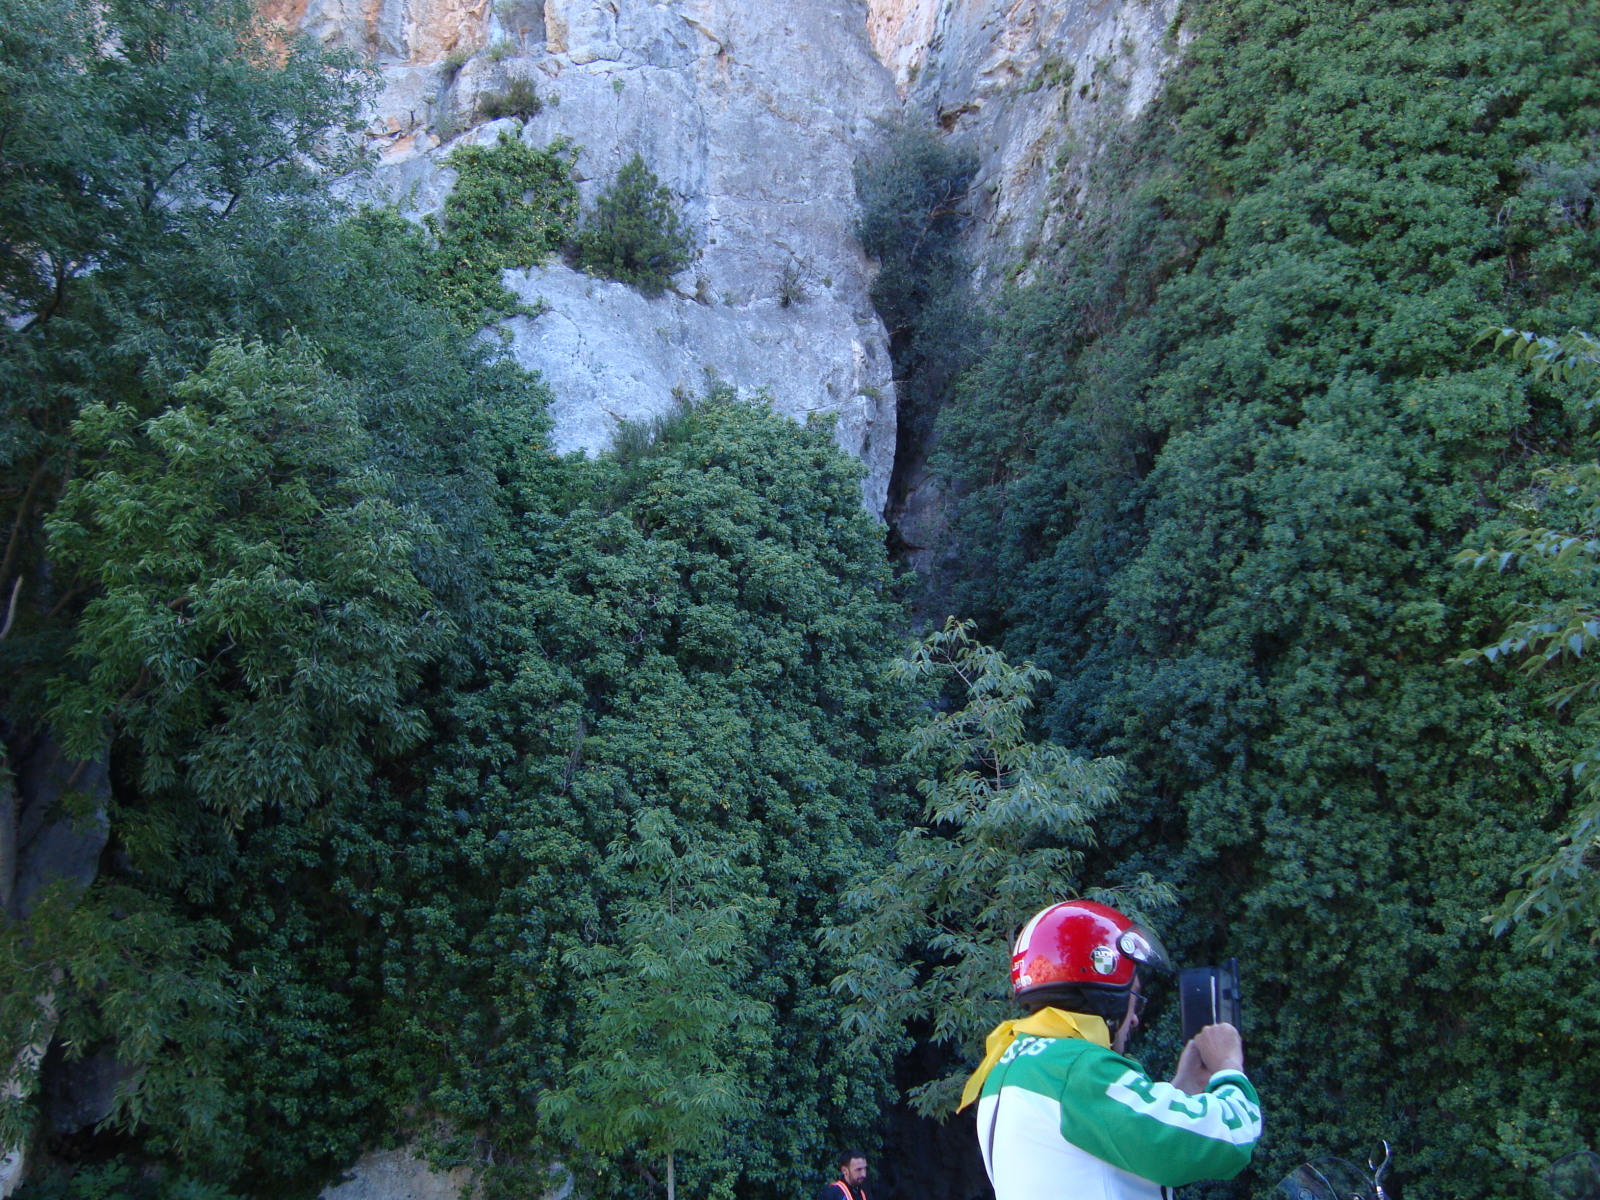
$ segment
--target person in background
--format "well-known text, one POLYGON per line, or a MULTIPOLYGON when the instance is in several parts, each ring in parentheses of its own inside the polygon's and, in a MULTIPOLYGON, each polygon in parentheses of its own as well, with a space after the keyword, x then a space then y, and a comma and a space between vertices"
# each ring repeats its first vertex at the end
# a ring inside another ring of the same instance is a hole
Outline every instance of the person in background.
POLYGON ((1089 901, 1070 901, 1045 908, 1026 924, 1013 950, 1012 993, 1031 1015, 1003 1023, 988 1036, 986 1058, 966 1084, 960 1108, 978 1102, 977 1129, 985 1165, 999 1200, 1160 1200, 1171 1188, 1206 1179, 1231 1179, 1245 1168, 1263 1129, 1258 1096, 1244 1073, 1241 1037, 1231 1024, 1207 1025, 1184 1047, 1172 1082, 1155 1082, 1124 1052, 1144 1005, 1141 971, 1171 969, 1165 951, 1155 936, 1112 908, 1089 901))
POLYGON ((838 1157, 838 1177, 824 1187, 816 1200, 867 1200, 865 1185, 867 1174, 867 1158, 858 1150, 844 1150, 838 1157))

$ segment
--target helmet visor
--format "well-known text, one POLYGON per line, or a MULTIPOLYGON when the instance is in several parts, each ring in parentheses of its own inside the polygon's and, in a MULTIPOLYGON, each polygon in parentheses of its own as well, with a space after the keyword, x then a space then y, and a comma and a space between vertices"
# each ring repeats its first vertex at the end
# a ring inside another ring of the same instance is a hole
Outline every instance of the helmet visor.
POLYGON ((1117 942, 1119 951, 1139 963, 1141 967, 1160 972, 1171 973, 1174 968, 1168 953, 1158 937, 1145 927, 1135 924, 1120 934, 1117 942))

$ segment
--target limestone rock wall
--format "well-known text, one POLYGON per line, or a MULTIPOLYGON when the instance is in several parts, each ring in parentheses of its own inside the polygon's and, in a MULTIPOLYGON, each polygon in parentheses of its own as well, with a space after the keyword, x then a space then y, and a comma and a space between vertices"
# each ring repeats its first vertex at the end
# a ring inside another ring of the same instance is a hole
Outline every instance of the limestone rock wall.
POLYGON ((1178 20, 1179 0, 870 0, 869 31, 876 53, 891 70, 908 105, 931 115, 954 143, 977 151, 981 164, 972 201, 977 221, 973 244, 980 287, 992 284, 1006 269, 1026 259, 1029 250, 1068 209, 1085 167, 1112 126, 1135 118, 1156 95, 1188 37, 1178 20))
POLYGON ((671 406, 674 388, 699 392, 710 373, 748 394, 763 393, 786 415, 834 414, 840 445, 868 465, 864 503, 881 514, 895 449, 894 391, 885 334, 866 296, 871 267, 854 240, 853 160, 873 121, 900 105, 891 76, 871 52, 864 0, 796 0, 754 5, 743 0, 272 0, 268 11, 325 42, 360 50, 381 68, 384 88, 371 114, 369 136, 382 157, 375 177, 350 186, 395 201, 416 217, 438 209, 454 179, 441 160, 461 141, 491 141, 503 131, 540 146, 565 136, 582 149, 575 168, 585 206, 636 151, 677 195, 700 251, 666 296, 654 300, 555 263, 507 276, 517 293, 549 307, 543 316, 508 321, 517 360, 541 372, 554 393, 557 449, 603 449, 620 419, 649 418, 671 406), (531 120, 480 121, 483 102, 519 76, 531 81, 546 103, 531 120))
MULTIPOLYGON (((1048 241, 1071 216, 1086 173, 1109 135, 1139 115, 1157 94, 1189 36, 1178 19, 1180 0, 869 0, 868 33, 878 57, 892 72, 909 114, 934 121, 951 144, 972 150, 980 163, 968 204, 974 219, 968 239, 976 289, 985 293, 1017 274, 1026 280, 1033 248, 1048 241)), ((943 501, 928 469, 929 445, 904 444, 890 518, 906 562, 938 586, 946 525, 943 501)))
POLYGON ((339 1182, 321 1192, 321 1200, 458 1200, 468 1194, 471 1181, 471 1168, 460 1167, 447 1171, 438 1171, 407 1149, 368 1152, 359 1159, 339 1182))

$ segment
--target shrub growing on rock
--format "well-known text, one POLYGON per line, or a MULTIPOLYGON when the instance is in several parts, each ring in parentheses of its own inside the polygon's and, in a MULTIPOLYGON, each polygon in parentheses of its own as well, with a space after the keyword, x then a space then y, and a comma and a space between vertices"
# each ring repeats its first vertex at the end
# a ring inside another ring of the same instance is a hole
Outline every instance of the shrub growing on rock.
POLYGON ((538 150, 502 132, 493 146, 468 145, 455 149, 445 162, 459 173, 440 218, 428 218, 438 247, 431 268, 435 289, 432 299, 470 327, 479 327, 501 317, 528 312, 501 283, 502 270, 540 264, 569 240, 576 222, 577 192, 570 175, 574 154, 567 143, 559 140, 538 150))
POLYGON ((682 222, 670 192, 636 153, 619 173, 614 183, 601 194, 576 247, 578 264, 586 271, 634 286, 647 295, 660 295, 674 273, 683 269, 691 259, 692 237, 682 222))
POLYGON ((479 100, 478 111, 485 120, 495 120, 507 117, 513 117, 523 120, 529 120, 543 110, 544 103, 533 80, 524 75, 512 75, 501 90, 487 93, 479 100))

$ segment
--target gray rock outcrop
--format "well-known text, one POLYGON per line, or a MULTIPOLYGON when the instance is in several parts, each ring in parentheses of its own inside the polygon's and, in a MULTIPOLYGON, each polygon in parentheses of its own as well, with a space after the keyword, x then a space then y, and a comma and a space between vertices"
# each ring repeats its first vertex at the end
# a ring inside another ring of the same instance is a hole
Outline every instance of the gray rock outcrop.
MULTIPOLYGON (((1157 95, 1189 36, 1179 21, 1179 0, 869 0, 869 31, 875 50, 892 72, 909 109, 935 121, 950 144, 973 151, 979 164, 967 205, 973 219, 968 240, 975 290, 992 292, 1007 277, 1027 279, 1031 254, 1071 219, 1086 173, 1112 133, 1137 117, 1157 95)), ((910 444, 900 446, 901 466, 890 517, 907 562, 927 577, 937 577, 946 522, 943 500, 927 466, 930 446, 910 444)))
MULTIPOLYGON (((343 1179, 321 1192, 321 1200, 458 1200, 472 1194, 472 1169, 464 1165, 441 1171, 410 1150, 403 1148, 365 1153, 345 1174, 343 1179)), ((575 1188, 574 1173, 559 1163, 548 1167, 548 1184, 536 1200, 572 1200, 575 1188)))
POLYGON ((875 50, 892 71, 909 105, 932 115, 953 144, 973 149, 981 162, 973 190, 975 284, 986 288, 1026 259, 1033 245, 1050 236, 1072 204, 1084 172, 1112 128, 1138 116, 1158 92, 1189 36, 1179 22, 1179 0, 870 0, 869 27, 875 50))
POLYGON ((503 131, 542 147, 563 136, 580 148, 575 171, 585 206, 636 151, 673 192, 696 239, 699 257, 655 300, 553 263, 507 276, 517 293, 547 308, 542 316, 508 321, 517 361, 541 372, 553 390, 556 448, 602 449, 619 420, 649 419, 670 409, 675 389, 699 392, 709 372, 747 394, 764 393, 783 414, 834 414, 840 446, 867 464, 864 504, 881 514, 894 455, 894 392, 885 334, 866 296, 871 270, 854 237, 853 160, 876 119, 898 109, 891 76, 872 54, 862 0, 789 0, 777 5, 714 0, 277 0, 267 10, 327 42, 362 50, 378 64, 384 80, 369 126, 382 157, 374 178, 356 185, 419 217, 441 206, 454 177, 442 160, 458 141, 490 142, 503 131), (477 116, 517 78, 532 84, 544 105, 531 119, 483 122, 477 116))
POLYGON ((13 920, 25 920, 48 887, 61 884, 80 891, 93 882, 110 831, 106 808, 110 798, 109 763, 105 757, 88 761, 69 760, 54 737, 42 732, 16 738, 15 780, 0 778, 0 912, 13 920))
POLYGON ((436 1171, 427 1161, 404 1149, 371 1152, 362 1156, 341 1181, 321 1192, 322 1200, 458 1200, 467 1190, 471 1176, 470 1168, 459 1167, 449 1171, 436 1171))

